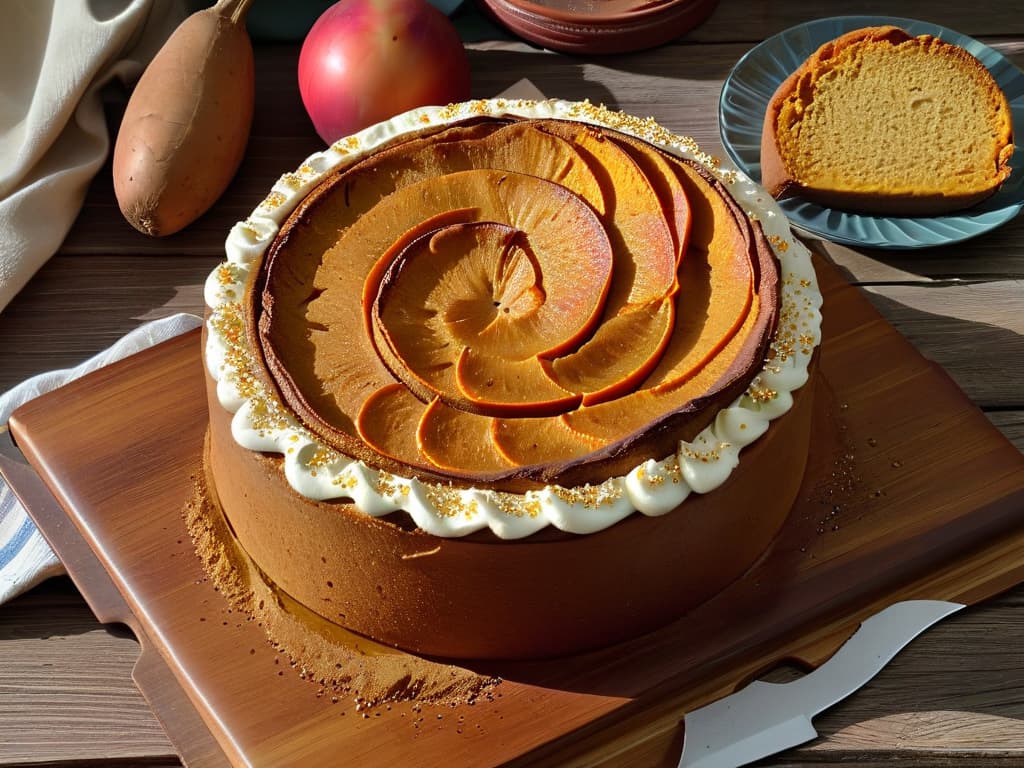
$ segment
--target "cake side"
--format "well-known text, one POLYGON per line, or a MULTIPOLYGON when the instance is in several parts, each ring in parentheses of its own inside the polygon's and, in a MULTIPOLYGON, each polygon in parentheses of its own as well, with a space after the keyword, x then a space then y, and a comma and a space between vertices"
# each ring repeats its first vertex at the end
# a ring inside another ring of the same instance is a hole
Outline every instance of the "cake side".
POLYGON ((692 496, 670 513, 655 518, 635 514, 609 528, 584 536, 563 533, 551 528, 529 537, 503 541, 485 531, 459 538, 433 536, 395 516, 370 518, 346 500, 315 501, 298 495, 281 480, 282 457, 239 449, 232 436, 231 416, 216 404, 216 383, 207 375, 211 406, 206 480, 240 547, 273 585, 324 618, 381 642, 419 654, 460 659, 538 658, 575 653, 616 643, 659 628, 712 597, 747 571, 763 554, 784 523, 801 484, 807 457, 815 390, 813 380, 795 394, 791 411, 745 453, 742 482, 729 482, 710 494, 692 496))
POLYGON ((1011 116, 1008 101, 987 69, 964 49, 928 35, 914 37, 895 26, 857 29, 821 46, 776 90, 766 110, 761 145, 762 184, 775 197, 796 195, 831 208, 892 215, 932 215, 971 207, 996 192, 1010 174, 1009 160, 1013 152, 1011 116))

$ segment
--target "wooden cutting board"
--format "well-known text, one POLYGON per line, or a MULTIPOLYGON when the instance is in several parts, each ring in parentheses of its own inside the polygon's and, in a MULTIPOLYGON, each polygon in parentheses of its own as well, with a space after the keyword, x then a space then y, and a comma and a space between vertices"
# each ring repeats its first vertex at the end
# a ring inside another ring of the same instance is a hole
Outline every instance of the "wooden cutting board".
POLYGON ((143 643, 137 682, 189 765, 293 765, 489 765, 560 764, 592 748, 617 753, 623 766, 679 755, 682 715, 786 659, 813 666, 827 659, 864 618, 895 600, 918 597, 976 603, 1024 580, 1024 459, 938 367, 921 357, 830 264, 817 262, 826 304, 811 454, 802 492, 784 529, 761 563, 716 598, 663 630, 599 652, 544 662, 494 663, 478 669, 504 678, 492 700, 458 708, 396 705, 362 716, 349 701, 332 702, 280 660, 259 627, 235 614, 205 578, 185 530, 181 510, 191 494, 207 420, 199 334, 187 334, 82 378, 17 410, 10 423, 16 440, 60 504, 31 512, 103 622, 126 622, 143 643))

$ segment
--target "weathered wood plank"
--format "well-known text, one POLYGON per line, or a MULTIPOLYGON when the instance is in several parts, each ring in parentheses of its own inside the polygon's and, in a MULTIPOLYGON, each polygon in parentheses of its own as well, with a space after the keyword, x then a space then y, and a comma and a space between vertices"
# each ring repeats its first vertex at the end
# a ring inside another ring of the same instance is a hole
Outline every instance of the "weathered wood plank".
POLYGON ((132 635, 115 628, 109 630, 99 625, 69 579, 61 578, 50 581, 0 608, 0 765, 35 764, 85 760, 102 761, 146 758, 148 765, 175 765, 179 762, 162 728, 131 680, 131 671, 140 650, 132 635))
POLYGON ((958 285, 888 285, 867 287, 867 295, 878 310, 925 355, 943 367, 981 408, 1019 408, 1024 400, 1024 311, 1024 280, 958 285))
MULTIPOLYGON (((1019 679, 1007 675, 1024 663, 1024 652, 1018 648, 1024 638, 1024 620, 1007 615, 1024 605, 1024 588, 1019 587, 1001 596, 943 621, 915 640, 889 663, 875 678, 843 702, 821 714, 814 722, 820 738, 757 763, 764 766, 856 764, 879 765, 893 761, 915 768, 939 765, 1002 765, 1020 756, 1024 738, 1024 714, 1019 679)), ((601 741, 584 754, 567 757, 567 767, 623 768, 644 765, 675 768, 682 745, 681 714, 671 709, 658 708, 633 722, 615 724, 601 741)), ((787 667, 764 674, 763 679, 784 684, 800 675, 787 667)))
POLYGON ((1012 442, 1024 453, 1024 410, 1008 410, 1006 411, 995 411, 987 413, 989 420, 1012 442))
POLYGON ((1000 598, 975 607, 932 628, 918 638, 871 682, 871 695, 849 699, 824 713, 814 723, 825 740, 804 749, 817 755, 822 753, 892 751, 893 744, 920 758, 958 750, 1024 754, 1024 704, 1018 680, 1007 679, 1008 670, 1019 669, 1024 662, 1024 589, 1018 588, 1000 598), (915 703, 911 708, 901 699, 913 695, 915 703))
POLYGON ((1019 245, 1024 241, 1024 217, 1019 216, 1003 226, 966 243, 909 251, 887 251, 875 249, 856 249, 803 235, 809 246, 826 254, 843 269, 849 281, 858 283, 929 282, 936 280, 958 280, 965 281, 1021 279, 1024 275, 1024 253, 1019 245))
POLYGON ((744 0, 721 0, 711 17, 702 25, 685 36, 684 40, 692 42, 758 41, 812 18, 847 15, 865 15, 899 17, 924 20, 945 26, 975 37, 993 35, 1018 35, 1024 33, 1024 21, 1013 3, 991 4, 937 2, 926 0, 863 0, 854 4, 837 0, 819 0, 812 7, 798 3, 751 3, 744 0))
POLYGON ((118 338, 147 320, 180 312, 203 313, 202 288, 204 281, 217 262, 215 258, 171 255, 139 260, 128 256, 94 256, 85 258, 53 257, 0 315, 0 348, 5 354, 0 370, 0 392, 37 373, 73 366, 113 344, 118 338))

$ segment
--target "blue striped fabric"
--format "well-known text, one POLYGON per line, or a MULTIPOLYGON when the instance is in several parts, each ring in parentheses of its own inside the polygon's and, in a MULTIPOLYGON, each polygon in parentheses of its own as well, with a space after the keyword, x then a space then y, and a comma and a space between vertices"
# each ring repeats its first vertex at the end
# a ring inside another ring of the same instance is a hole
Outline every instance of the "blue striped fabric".
POLYGON ((0 487, 0 519, 5 523, 11 522, 12 532, 0 540, 4 543, 0 547, 0 562, 6 563, 12 560, 17 552, 21 550, 28 541, 34 530, 34 526, 23 510, 16 508, 21 506, 12 492, 6 487, 0 487))
MULTIPOLYGON (((11 490, 0 479, 0 604, 10 599, 52 576, 63 572, 62 566, 11 490)), ((150 322, 134 330, 109 348, 74 368, 49 372, 33 377, 0 396, 0 424, 5 425, 11 414, 18 406, 89 372, 199 326, 202 319, 189 314, 179 314, 150 322)))

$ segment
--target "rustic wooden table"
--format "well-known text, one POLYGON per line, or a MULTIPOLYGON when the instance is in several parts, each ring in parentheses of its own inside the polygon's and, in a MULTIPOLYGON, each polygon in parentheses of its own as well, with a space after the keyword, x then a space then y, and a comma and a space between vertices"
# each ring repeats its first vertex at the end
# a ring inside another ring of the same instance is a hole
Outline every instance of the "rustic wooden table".
MULTIPOLYGON (((95 179, 82 212, 59 251, 0 316, 0 391, 39 371, 72 365, 107 346, 141 322, 181 311, 202 313, 201 283, 219 258, 227 229, 254 208, 278 176, 321 146, 300 104, 296 83, 297 45, 257 46, 257 110, 246 159, 230 190, 210 213, 178 235, 154 241, 134 232, 121 217, 114 202, 109 164, 95 179)), ((897 759, 911 766, 1024 764, 1024 590, 1023 586, 943 622, 913 644, 860 692, 817 719, 820 739, 766 761, 764 765, 855 763, 871 765, 897 759)), ((494 95, 527 77, 547 94, 573 100, 585 98, 656 119, 721 154, 716 106, 722 82, 737 59, 764 37, 815 17, 856 13, 902 16, 932 21, 981 39, 1024 67, 1024 16, 1013 3, 906 1, 749 3, 742 0, 723 0, 711 18, 690 35, 652 51, 601 58, 563 56, 504 38, 469 43, 475 96, 494 95)), ((130 678, 138 647, 129 632, 99 625, 69 580, 55 579, 0 608, 0 766, 179 765, 178 757, 130 678)), ((1024 216, 962 245, 906 253, 869 251, 813 241, 862 286, 876 307, 924 354, 942 365, 1002 432, 1024 450, 1024 216)), ((111 99, 111 127, 116 128, 124 95, 111 99)), ((605 764, 591 754, 578 764, 605 764)))

